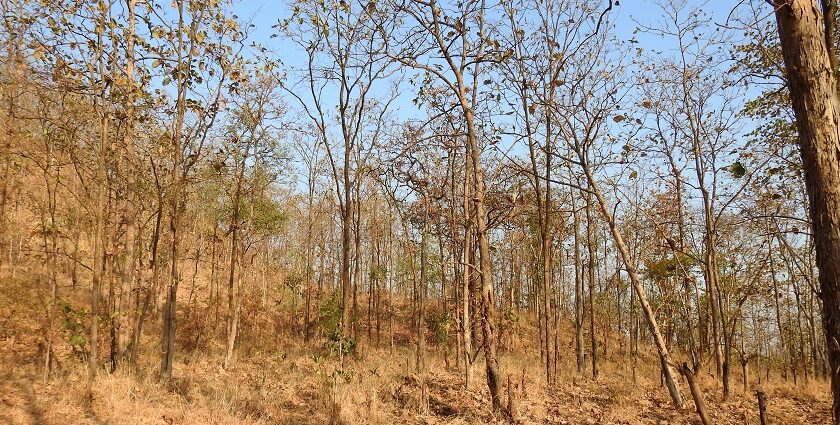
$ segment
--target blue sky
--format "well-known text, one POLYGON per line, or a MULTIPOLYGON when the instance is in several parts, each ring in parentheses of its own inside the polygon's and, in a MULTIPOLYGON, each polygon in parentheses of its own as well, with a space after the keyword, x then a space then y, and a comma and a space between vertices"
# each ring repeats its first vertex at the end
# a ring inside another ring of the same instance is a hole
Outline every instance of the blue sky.
MULTIPOLYGON (((288 65, 300 64, 303 54, 292 43, 284 42, 282 36, 274 38, 269 37, 277 31, 272 27, 280 19, 288 16, 290 12, 288 0, 242 0, 233 2, 232 11, 244 22, 249 21, 255 26, 249 30, 251 40, 269 47, 280 55, 280 59, 288 65)), ((635 37, 640 42, 637 46, 642 46, 649 51, 660 51, 667 52, 676 48, 673 40, 633 33, 639 23, 655 26, 662 20, 662 13, 652 0, 622 0, 609 14, 610 18, 615 24, 615 33, 620 40, 628 40, 635 37)), ((711 16, 715 23, 724 23, 737 1, 702 0, 685 0, 691 6, 698 7, 711 16)), ((399 109, 409 108, 418 113, 416 107, 409 102, 399 102, 399 109)), ((599 11, 607 4, 602 0, 593 0, 599 11)), ((410 113, 407 111, 401 111, 400 115, 410 113)))
MULTIPOLYGON (((259 43, 276 46, 283 43, 280 38, 269 39, 270 35, 275 32, 272 27, 279 19, 288 15, 290 1, 284 0, 240 0, 233 3, 232 11, 244 21, 250 20, 255 26, 251 31, 251 38, 259 43)), ((616 23, 616 32, 622 39, 630 39, 637 22, 645 24, 654 24, 661 19, 661 14, 654 1, 649 0, 622 0, 610 13, 612 21, 616 23)), ((740 2, 732 0, 686 0, 689 5, 698 7, 713 17, 714 22, 724 23, 735 5, 740 2)), ((652 37, 643 40, 649 48, 658 49, 674 48, 665 40, 652 37)), ((595 0, 594 3, 602 7, 606 4, 603 0, 595 0)), ((771 12, 768 5, 768 14, 771 12)))
MULTIPOLYGON (((301 65, 304 55, 293 43, 284 42, 282 35, 271 39, 271 35, 277 32, 272 26, 290 14, 287 0, 242 0, 234 3, 231 10, 244 23, 251 22, 254 26, 250 31, 250 39, 269 48, 278 54, 281 60, 287 65, 301 65)), ((664 38, 642 33, 634 33, 638 24, 660 27, 664 19, 663 13, 653 0, 622 0, 609 14, 610 20, 615 23, 615 33, 618 39, 626 41, 634 38, 640 42, 634 46, 642 47, 649 52, 658 51, 667 56, 677 48, 674 38, 664 38)), ((696 7, 708 14, 715 23, 724 24, 732 9, 738 2, 734 1, 710 1, 686 0, 690 8, 696 7)), ((424 112, 411 102, 417 90, 404 82, 406 88, 396 104, 394 113, 401 119, 424 116, 424 112)), ((599 11, 606 6, 606 1, 598 0, 594 2, 599 11)), ((767 14, 772 13, 767 6, 767 14)))

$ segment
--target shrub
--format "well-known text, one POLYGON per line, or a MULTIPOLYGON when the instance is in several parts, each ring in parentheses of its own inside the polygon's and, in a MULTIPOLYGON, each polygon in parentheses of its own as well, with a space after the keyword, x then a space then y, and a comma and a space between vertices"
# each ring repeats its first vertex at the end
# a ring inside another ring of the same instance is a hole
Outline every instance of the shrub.
POLYGON ((87 328, 84 322, 89 319, 87 311, 83 309, 78 310, 74 309, 68 301, 62 299, 56 302, 60 308, 62 316, 61 325, 62 330, 66 337, 68 344, 74 353, 82 357, 87 356, 87 328))
POLYGON ((355 353, 358 341, 354 338, 341 337, 341 320, 343 311, 336 296, 332 296, 320 307, 319 322, 323 334, 327 336, 326 348, 331 354, 344 355, 355 353))
POLYGON ((427 322, 428 329, 432 334, 436 343, 442 345, 448 342, 453 321, 449 315, 445 313, 439 313, 431 310, 428 315, 427 322))

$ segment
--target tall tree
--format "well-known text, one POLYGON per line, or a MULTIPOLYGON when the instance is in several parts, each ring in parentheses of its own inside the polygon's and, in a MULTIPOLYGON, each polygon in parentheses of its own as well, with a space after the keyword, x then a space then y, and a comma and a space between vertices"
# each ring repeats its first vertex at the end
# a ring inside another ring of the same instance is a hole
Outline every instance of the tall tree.
POLYGON ((455 99, 455 108, 462 114, 463 124, 462 132, 466 140, 467 173, 470 177, 471 209, 470 219, 475 231, 475 237, 478 247, 478 266, 482 315, 482 331, 487 383, 491 398, 493 411, 502 409, 501 389, 502 385, 497 354, 497 333, 495 315, 495 294, 487 217, 485 177, 483 168, 480 124, 475 120, 479 93, 478 89, 483 73, 482 64, 499 59, 505 54, 496 50, 488 37, 486 13, 490 8, 484 0, 453 3, 428 2, 422 1, 411 1, 398 4, 395 9, 411 23, 390 43, 388 53, 393 59, 424 74, 429 83, 437 80, 455 99))
POLYGON ((341 223, 341 262, 340 271, 342 319, 339 339, 342 344, 351 337, 351 298, 353 286, 351 270, 352 262, 354 215, 359 201, 356 197, 361 180, 365 174, 365 161, 382 126, 392 99, 379 100, 372 95, 394 73, 391 64, 384 58, 384 47, 393 23, 385 19, 387 12, 379 10, 374 3, 346 2, 342 0, 313 4, 302 1, 295 3, 293 16, 281 22, 279 26, 291 40, 307 52, 306 66, 291 71, 295 78, 282 86, 302 107, 323 144, 330 166, 341 223), (333 132, 337 128, 337 141, 333 140, 333 132), (333 89, 338 96, 332 96, 333 89))
POLYGON ((819 8, 814 0, 773 0, 773 4, 786 71, 786 77, 796 119, 816 250, 816 262, 819 269, 820 297, 823 303, 823 321, 827 345, 832 391, 834 395, 833 410, 834 424, 840 424, 840 156, 840 101, 838 91, 836 51, 827 34, 834 34, 833 19, 827 19, 821 10, 837 6, 834 1, 824 0, 819 8))

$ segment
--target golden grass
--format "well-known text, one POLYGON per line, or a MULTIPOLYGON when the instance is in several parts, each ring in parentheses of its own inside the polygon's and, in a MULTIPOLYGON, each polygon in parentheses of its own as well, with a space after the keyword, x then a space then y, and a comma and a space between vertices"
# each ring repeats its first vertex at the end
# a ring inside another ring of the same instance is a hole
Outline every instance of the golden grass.
MULTIPOLYGON (((38 359, 37 309, 24 311, 0 338, 0 370, 0 424, 397 424, 465 424, 510 423, 504 415, 491 412, 481 356, 473 366, 473 382, 469 389, 463 386, 463 369, 447 368, 441 348, 430 342, 426 372, 416 374, 414 345, 404 344, 391 349, 362 340, 356 356, 346 358, 343 365, 317 341, 305 345, 295 336, 274 333, 268 327, 248 336, 237 349, 233 364, 226 370, 221 367, 223 348, 218 338, 211 338, 193 351, 180 350, 176 357, 174 380, 166 384, 157 380, 157 324, 148 324, 138 373, 122 368, 111 374, 102 369, 93 384, 93 399, 86 398, 87 372, 82 361, 62 343, 55 344, 59 365, 46 383, 42 381, 38 359)), ((674 410, 665 389, 660 385, 656 354, 644 346, 636 362, 635 381, 631 356, 619 350, 618 340, 610 341, 609 356, 599 356, 599 378, 591 379, 588 360, 584 372, 578 373, 574 358, 571 327, 567 323, 560 331, 560 358, 558 362, 558 386, 547 387, 539 349, 526 343, 537 340, 535 330, 522 325, 513 351, 500 350, 500 364, 506 397, 509 376, 517 406, 517 423, 584 424, 691 424, 699 422, 684 384, 685 408, 674 410)), ((794 383, 782 381, 776 372, 771 380, 760 385, 767 395, 771 424, 828 424, 831 399, 828 384, 822 380, 794 383)), ((698 376, 711 417, 718 424, 758 423, 754 391, 758 386, 756 375, 751 378, 752 388, 746 392, 741 387, 740 367, 732 371, 732 398, 723 402, 719 380, 710 376, 707 371, 698 376)), ((399 340, 411 341, 411 332, 398 328, 399 340)), ((450 354, 450 367, 455 365, 454 353, 450 354)), ((407 317, 396 322, 409 323, 407 317)))
MULTIPOLYGON (((4 377, 4 403, 15 406, 15 413, 0 417, 0 423, 85 424, 275 424, 505 423, 507 419, 488 410, 489 398, 483 379, 483 361, 474 365, 475 382, 469 390, 463 387, 462 370, 446 370, 442 355, 432 350, 428 354, 428 372, 414 374, 414 350, 366 347, 359 359, 348 358, 342 368, 337 358, 313 356, 318 346, 289 345, 280 352, 248 358, 240 355, 229 370, 221 369, 222 356, 211 354, 192 357, 190 363, 176 362, 176 378, 169 384, 160 383, 151 373, 103 372, 95 379, 93 401, 85 402, 86 370, 77 362, 44 384, 35 379, 35 366, 22 367, 4 377)), ((501 362, 507 386, 507 373, 515 387, 519 423, 594 424, 697 423, 690 399, 682 410, 674 410, 652 367, 640 365, 635 384, 624 363, 602 361, 598 380, 577 374, 573 358, 563 358, 557 387, 546 387, 538 353, 504 353, 501 362), (524 375, 525 393, 519 387, 524 375)), ((769 414, 774 423, 828 423, 829 394, 826 382, 813 380, 806 385, 775 381, 761 386, 769 397, 769 414)), ((723 403, 716 380, 700 377, 710 411, 716 423, 758 423, 753 392, 744 393, 734 375, 732 398, 723 403)))

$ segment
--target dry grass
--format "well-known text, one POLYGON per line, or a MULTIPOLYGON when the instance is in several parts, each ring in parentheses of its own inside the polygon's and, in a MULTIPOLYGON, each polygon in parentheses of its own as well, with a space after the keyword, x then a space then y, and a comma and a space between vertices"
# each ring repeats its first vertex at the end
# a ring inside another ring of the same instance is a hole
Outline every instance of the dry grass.
MULTIPOLYGON (((59 361, 48 383, 42 381, 38 359, 38 309, 21 309, 0 335, 0 424, 395 424, 466 424, 509 423, 510 419, 489 410, 489 395, 484 382, 483 361, 479 358, 474 367, 474 379, 470 388, 463 387, 463 369, 447 368, 441 351, 432 346, 428 352, 427 373, 414 373, 414 353, 410 344, 393 348, 359 345, 358 354, 341 364, 336 357, 327 355, 320 343, 302 344, 299 339, 264 329, 239 346, 234 364, 227 370, 221 369, 223 348, 211 338, 193 351, 181 350, 176 358, 174 381, 164 384, 156 379, 155 325, 150 324, 139 373, 131 373, 121 369, 110 375, 103 370, 93 384, 93 399, 86 398, 87 374, 83 360, 58 343, 55 351, 59 361)), ((505 386, 510 378, 517 407, 517 423, 578 424, 699 424, 690 398, 682 410, 673 409, 665 389, 660 385, 656 357, 649 349, 639 356, 635 375, 630 357, 620 351, 617 343, 599 363, 598 380, 577 372, 572 353, 569 329, 562 329, 557 387, 546 387, 539 354, 520 340, 514 351, 502 351, 500 360, 505 386)), ((831 399, 827 383, 818 379, 796 385, 776 379, 761 384, 769 399, 768 412, 772 424, 828 424, 831 399)), ((703 387, 708 408, 715 424, 757 424, 758 416, 753 388, 743 391, 738 371, 732 374, 733 396, 724 403, 718 380, 705 374, 697 378, 703 387)), ((27 298, 26 291, 16 295, 27 298)))
MULTIPOLYGON (((469 390, 464 388, 461 373, 445 369, 441 357, 430 352, 429 371, 420 375, 412 372, 412 351, 368 348, 361 359, 348 360, 343 369, 334 358, 312 357, 313 347, 293 346, 267 357, 240 358, 230 370, 220 369, 221 357, 210 355, 176 365, 177 378, 167 386, 150 376, 121 372, 102 374, 95 380, 93 401, 85 402, 85 370, 78 364, 44 385, 35 378, 34 367, 23 365, 5 374, 2 385, 2 403, 8 408, 0 417, 0 423, 23 424, 318 424, 378 424, 401 423, 431 424, 506 423, 507 418, 488 412, 489 396, 482 380, 482 364, 475 367, 476 382, 469 390)), ((504 356, 503 363, 517 389, 517 423, 584 424, 698 424, 692 404, 678 411, 671 407, 667 394, 646 368, 635 384, 624 374, 621 364, 603 363, 600 378, 594 380, 579 376, 565 363, 560 385, 552 389, 543 385, 540 365, 525 356, 504 356), (518 388, 524 371, 525 393, 518 388)), ((763 386, 770 401, 768 409, 772 423, 801 424, 829 423, 830 400, 825 382, 815 381, 797 387, 781 382, 763 386)), ((722 403, 716 383, 704 380, 708 407, 716 424, 758 423, 754 396, 739 389, 729 401, 722 403)))

